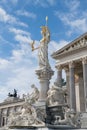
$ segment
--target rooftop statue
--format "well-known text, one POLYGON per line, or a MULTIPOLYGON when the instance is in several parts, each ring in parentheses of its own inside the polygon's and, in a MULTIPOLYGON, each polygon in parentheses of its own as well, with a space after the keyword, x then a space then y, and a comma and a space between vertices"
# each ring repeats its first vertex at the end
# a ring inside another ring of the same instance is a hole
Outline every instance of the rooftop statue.
POLYGON ((17 91, 18 90, 14 89, 14 93, 12 95, 9 91, 8 96, 11 97, 17 97, 17 91))

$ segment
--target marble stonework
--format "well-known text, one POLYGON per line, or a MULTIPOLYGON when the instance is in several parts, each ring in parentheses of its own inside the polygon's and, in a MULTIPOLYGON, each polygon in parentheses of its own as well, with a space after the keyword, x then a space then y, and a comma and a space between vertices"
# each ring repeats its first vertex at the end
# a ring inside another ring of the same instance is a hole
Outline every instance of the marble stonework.
MULTIPOLYGON (((43 115, 47 114, 46 106, 50 110, 51 114, 50 114, 49 118, 53 117, 51 124, 49 123, 47 127, 46 126, 45 128, 46 124, 42 124, 43 128, 39 127, 37 129, 48 129, 67 128, 73 128, 71 127, 78 128, 87 128, 87 33, 86 33, 81 36, 73 41, 72 42, 61 49, 53 53, 52 56, 56 61, 56 65, 55 66, 57 70, 57 77, 54 83, 56 84, 56 87, 49 89, 49 85, 51 78, 54 73, 51 68, 49 62, 48 57, 48 53, 46 53, 46 63, 45 65, 40 62, 38 71, 37 69, 36 72, 36 73, 40 82, 40 91, 39 95, 38 100, 34 107, 35 107, 35 113, 36 111, 39 107, 43 115), (64 96, 61 90, 62 84, 62 70, 65 70, 66 74, 66 81, 67 93, 66 102, 63 102, 64 96), (67 105, 69 107, 66 107, 65 113, 63 113, 62 108, 66 106, 63 105, 67 105), (61 117, 61 112, 59 116, 59 112, 61 111, 63 115, 64 114, 62 119, 61 117), (54 111, 54 115, 52 115, 53 113, 54 111), (53 121, 53 126, 52 124, 53 121), (51 126, 50 128, 48 127, 51 126), (56 88, 57 86, 57 90, 56 88), (43 109, 43 113, 42 111, 43 109)), ((7 102, 7 101, 0 104, 0 125, 1 127, 6 125, 8 116, 15 111, 21 112, 20 111, 21 108, 25 102, 24 99, 22 100, 17 99, 17 100, 12 99, 11 102, 7 102)), ((48 44, 50 39, 47 41, 40 41, 40 43, 45 42, 47 46, 44 46, 40 48, 43 53, 44 58, 45 57, 44 53, 45 49, 44 47, 46 47, 47 50, 48 48, 48 44), (44 52, 43 50, 44 48, 44 52)), ((35 118, 36 124, 37 127, 37 121, 41 123, 41 124, 44 123, 40 120, 38 120, 38 114, 37 115, 35 118)), ((22 117, 24 118, 23 113, 25 114, 23 109, 22 117)), ((31 117, 33 116, 33 112, 32 111, 31 117)), ((39 111, 38 113, 40 114, 39 117, 41 117, 41 115, 39 111)), ((27 100, 29 104, 29 102, 31 100, 27 100)), ((33 110, 33 109, 31 105, 31 110, 33 110)), ((35 129, 36 128, 29 128, 31 129, 35 129)), ((47 115, 44 118, 45 120, 47 115)), ((29 105, 27 105, 26 110, 28 106, 29 105)), ((39 57, 42 62, 41 58, 39 57)), ((29 116, 27 117, 30 117, 30 113, 29 116)), ((38 96, 38 95, 39 94, 35 95, 38 96)), ((24 119, 25 121, 27 120, 25 119, 24 119)), ((34 126, 33 123, 32 126, 34 126)), ((46 39, 41 39, 44 40, 46 39)))
POLYGON ((68 93, 68 97, 67 101, 70 107, 70 109, 75 111, 82 112, 86 112, 87 110, 87 102, 86 104, 87 98, 87 33, 84 34, 78 38, 73 41, 72 42, 61 49, 53 53, 52 56, 56 61, 56 65, 55 65, 57 69, 58 73, 57 82, 59 82, 59 78, 62 78, 60 77, 60 73, 59 71, 61 67, 61 71, 64 70, 65 70, 66 74, 67 85, 68 93))
POLYGON ((11 97, 10 99, 6 99, 9 101, 5 101, 1 103, 0 104, 0 127, 3 127, 7 125, 7 120, 11 113, 16 112, 20 112, 21 109, 24 103, 24 99, 22 98, 23 99, 15 98, 11 97))

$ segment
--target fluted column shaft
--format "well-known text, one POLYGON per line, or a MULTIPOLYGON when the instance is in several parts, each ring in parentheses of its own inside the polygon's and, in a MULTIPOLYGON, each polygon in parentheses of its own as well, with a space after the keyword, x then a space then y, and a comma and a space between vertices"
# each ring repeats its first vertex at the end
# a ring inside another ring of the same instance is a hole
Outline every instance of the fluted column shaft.
POLYGON ((84 84, 84 88, 85 100, 85 110, 87 113, 87 58, 85 58, 82 60, 83 66, 83 76, 84 84))
POLYGON ((74 65, 72 61, 69 65, 70 77, 70 109, 76 111, 76 100, 75 87, 75 80, 74 69, 74 65))
POLYGON ((64 69, 66 73, 66 81, 67 93, 67 102, 70 107, 70 94, 69 81, 69 68, 67 67, 65 68, 64 69))
POLYGON ((0 109, 0 128, 2 125, 2 109, 0 109))
POLYGON ((57 77, 56 82, 59 88, 60 87, 62 86, 62 67, 61 66, 57 66, 57 77))

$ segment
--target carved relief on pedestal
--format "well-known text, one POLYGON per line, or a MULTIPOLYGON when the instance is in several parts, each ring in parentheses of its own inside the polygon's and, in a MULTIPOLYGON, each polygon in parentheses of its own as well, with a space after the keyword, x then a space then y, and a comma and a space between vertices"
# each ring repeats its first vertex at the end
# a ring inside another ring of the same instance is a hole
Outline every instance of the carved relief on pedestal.
MULTIPOLYGON (((39 98, 39 92, 38 89, 35 87, 35 85, 30 86, 35 90, 31 94, 27 94, 27 95, 26 94, 24 98, 25 98, 25 103, 23 104, 23 107, 21 108, 20 112, 14 112, 10 114, 10 116, 8 117, 8 125, 9 127, 16 127, 16 126, 38 126, 38 125, 41 126, 41 125, 44 125, 44 122, 42 120, 37 117, 40 116, 42 117, 42 114, 45 115, 42 110, 40 110, 40 107, 39 110, 37 109, 32 104, 34 104, 38 99, 39 98), (38 114, 38 111, 39 111, 39 114, 38 114), (41 114, 41 115, 38 115, 41 114)), ((43 117, 45 117, 43 116, 43 117)))
POLYGON ((64 104, 64 96, 62 88, 61 88, 57 86, 54 85, 48 90, 47 95, 48 95, 47 98, 47 104, 48 106, 52 106, 64 104))
POLYGON ((59 117, 58 121, 57 119, 57 124, 62 125, 68 125, 73 127, 80 128, 81 126, 81 114, 79 113, 75 113, 73 110, 72 112, 69 108, 64 108, 65 110, 64 114, 65 112, 64 119, 62 119, 59 117))
POLYGON ((17 113, 16 112, 11 114, 9 118, 8 119, 8 126, 11 126, 9 127, 14 126, 12 127, 19 126, 33 126, 44 125, 44 122, 40 120, 37 116, 37 112, 35 108, 30 104, 25 103, 22 109, 21 108, 21 112, 17 113))

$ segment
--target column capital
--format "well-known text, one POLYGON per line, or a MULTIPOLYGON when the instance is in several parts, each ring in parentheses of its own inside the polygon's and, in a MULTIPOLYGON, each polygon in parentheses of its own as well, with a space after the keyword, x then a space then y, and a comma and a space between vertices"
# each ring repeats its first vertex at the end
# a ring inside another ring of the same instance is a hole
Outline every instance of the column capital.
POLYGON ((64 69, 67 77, 68 75, 69 77, 69 67, 64 67, 64 69))
POLYGON ((59 70, 62 70, 62 65, 59 65, 55 67, 59 70))
POLYGON ((70 62, 69 63, 69 68, 74 68, 74 62, 72 61, 70 62))
POLYGON ((50 80, 52 76, 53 74, 54 76, 54 71, 52 70, 45 69, 43 70, 36 70, 36 74, 38 75, 38 79, 43 80, 50 80))
POLYGON ((69 67, 67 66, 68 67, 64 67, 65 72, 69 72, 69 67))
POLYGON ((82 62, 83 64, 87 64, 87 57, 83 57, 85 58, 82 58, 82 62))

